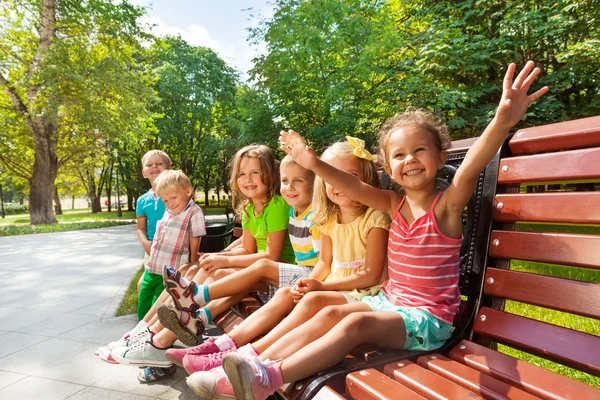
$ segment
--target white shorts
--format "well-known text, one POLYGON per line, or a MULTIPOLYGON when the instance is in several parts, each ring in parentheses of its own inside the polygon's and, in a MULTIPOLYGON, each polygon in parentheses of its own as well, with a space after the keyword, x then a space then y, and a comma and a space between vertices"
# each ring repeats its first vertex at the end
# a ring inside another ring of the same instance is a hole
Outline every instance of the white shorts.
POLYGON ((300 279, 308 277, 313 270, 313 268, 304 266, 284 263, 278 263, 279 269, 279 286, 274 286, 267 282, 266 283, 269 289, 268 292, 258 292, 260 299, 265 303, 271 299, 279 288, 292 286, 300 279))

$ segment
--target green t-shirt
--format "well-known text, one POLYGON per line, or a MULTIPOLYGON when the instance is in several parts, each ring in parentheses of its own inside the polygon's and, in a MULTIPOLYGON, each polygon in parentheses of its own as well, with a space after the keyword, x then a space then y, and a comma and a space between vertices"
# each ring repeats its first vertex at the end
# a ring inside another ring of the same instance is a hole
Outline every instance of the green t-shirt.
MULTIPOLYGON (((268 233, 286 230, 287 232, 289 221, 289 213, 290 207, 281 196, 276 194, 270 201, 258 216, 254 215, 254 204, 250 203, 246 208, 242 216, 242 225, 243 229, 248 230, 256 240, 257 252, 265 252, 266 250, 268 233)), ((285 262, 290 263, 295 263, 295 255, 288 235, 286 234, 283 250, 280 259, 285 262)))

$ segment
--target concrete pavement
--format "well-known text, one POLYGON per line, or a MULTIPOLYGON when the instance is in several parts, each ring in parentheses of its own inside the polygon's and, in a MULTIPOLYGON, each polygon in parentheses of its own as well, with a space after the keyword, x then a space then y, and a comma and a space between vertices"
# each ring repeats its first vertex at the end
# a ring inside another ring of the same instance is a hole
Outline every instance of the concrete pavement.
POLYGON ((137 381, 138 368, 104 363, 94 355, 95 348, 117 339, 136 324, 137 319, 134 315, 122 317, 113 317, 131 278, 140 267, 143 251, 136 238, 134 225, 58 233, 0 237, 0 376, 0 399, 21 400, 83 400, 160 399, 164 400, 197 398, 184 382, 185 372, 181 369, 171 377, 153 384, 142 384, 137 381))

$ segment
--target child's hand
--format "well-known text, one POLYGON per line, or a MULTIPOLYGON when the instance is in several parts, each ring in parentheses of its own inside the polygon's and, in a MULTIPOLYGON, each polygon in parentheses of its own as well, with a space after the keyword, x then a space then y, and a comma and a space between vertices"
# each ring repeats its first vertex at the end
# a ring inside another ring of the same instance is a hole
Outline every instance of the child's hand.
POLYGON ((298 292, 305 294, 312 291, 321 291, 323 290, 323 286, 322 282, 313 278, 303 278, 299 280, 297 284, 298 292))
POLYGON ((225 256, 218 255, 214 253, 207 253, 202 256, 203 258, 199 260, 199 264, 198 265, 208 273, 211 273, 221 268, 227 267, 227 257, 225 256))
POLYGON ((495 118, 497 122, 508 130, 514 126, 521 120, 530 104, 538 99, 548 91, 548 87, 545 87, 530 95, 527 93, 531 85, 540 72, 539 68, 533 69, 534 61, 528 61, 513 83, 513 78, 516 67, 515 63, 510 64, 506 72, 503 82, 503 91, 501 100, 497 109, 495 118))
POLYGON ((286 131, 281 131, 279 139, 280 143, 282 143, 281 147, 283 151, 292 156, 295 162, 306 169, 312 169, 317 161, 317 156, 315 152, 311 147, 307 146, 303 138, 299 134, 292 130, 286 131))
POLYGON ((298 287, 299 286, 295 285, 290 289, 290 294, 294 302, 294 303, 298 303, 302 298, 304 295, 305 294, 298 291, 298 287))

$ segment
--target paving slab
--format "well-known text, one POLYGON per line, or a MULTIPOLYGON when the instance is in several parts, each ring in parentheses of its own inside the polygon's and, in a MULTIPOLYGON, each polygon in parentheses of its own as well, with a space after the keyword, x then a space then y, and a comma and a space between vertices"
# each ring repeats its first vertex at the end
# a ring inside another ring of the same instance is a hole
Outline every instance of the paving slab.
POLYGON ((0 237, 0 270, 11 279, 4 280, 0 298, 0 399, 21 400, 82 400, 86 399, 99 400, 193 399, 197 398, 185 383, 185 372, 181 368, 170 378, 151 384, 140 383, 137 378, 140 368, 107 364, 94 355, 96 348, 118 339, 138 322, 136 315, 113 317, 132 278, 142 264, 143 251, 137 240, 134 225, 91 230, 6 237, 0 237))

